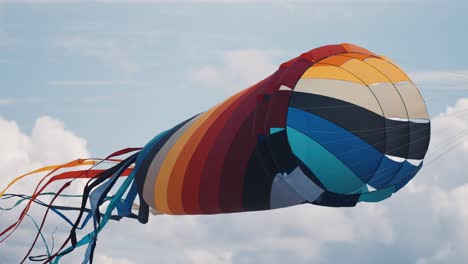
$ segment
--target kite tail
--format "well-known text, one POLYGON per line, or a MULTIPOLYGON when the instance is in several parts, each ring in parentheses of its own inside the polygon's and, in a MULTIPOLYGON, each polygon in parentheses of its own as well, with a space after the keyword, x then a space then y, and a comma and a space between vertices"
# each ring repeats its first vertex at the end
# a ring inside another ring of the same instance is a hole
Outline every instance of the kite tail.
POLYGON ((93 263, 94 251, 99 233, 110 220, 119 220, 125 217, 137 219, 142 223, 148 222, 149 207, 142 197, 141 189, 144 179, 137 176, 137 161, 141 148, 128 148, 116 152, 103 159, 81 159, 60 165, 45 167, 20 176, 13 180, 0 194, 0 201, 14 198, 18 199, 12 207, 6 208, 0 207, 0 210, 10 210, 26 201, 26 204, 17 221, 9 226, 0 233, 0 244, 13 234, 26 216, 30 217, 36 226, 37 232, 29 250, 21 261, 23 264, 27 259, 44 263, 59 263, 61 258, 81 246, 87 245, 86 254, 82 263, 93 263), (53 246, 49 248, 42 232, 48 215, 51 210, 71 226, 69 235, 54 253, 53 246), (6 194, 7 190, 18 181, 35 173, 49 171, 40 181, 32 195, 16 194, 6 194), (62 194, 76 179, 89 179, 85 186, 81 195, 68 195, 62 194), (81 197, 81 206, 77 207, 53 205, 58 197, 64 198, 81 197), (36 221, 27 213, 33 203, 46 208, 41 221, 36 221), (45 243, 46 254, 34 256, 30 255, 39 238, 45 243), (51 183, 60 180, 68 180, 55 192, 45 192, 46 187, 51 183), (84 228, 92 220, 94 230, 78 238, 78 231, 84 228), (74 167, 83 165, 92 166, 85 170, 78 170, 59 173, 61 169, 74 167), (96 169, 96 166, 104 162, 111 162, 116 164, 107 169, 96 169), (78 211, 78 216, 73 220, 69 219, 64 211, 78 211), (138 214, 133 213, 132 208, 137 197, 139 197, 138 214), (40 200, 44 196, 53 196, 49 204, 40 200), (130 156, 122 160, 114 158, 126 154, 130 156), (100 207, 107 203, 105 211, 101 212, 100 207), (125 177, 125 181, 117 183, 117 179, 125 177), (110 195, 111 190, 115 190, 114 194, 110 195))

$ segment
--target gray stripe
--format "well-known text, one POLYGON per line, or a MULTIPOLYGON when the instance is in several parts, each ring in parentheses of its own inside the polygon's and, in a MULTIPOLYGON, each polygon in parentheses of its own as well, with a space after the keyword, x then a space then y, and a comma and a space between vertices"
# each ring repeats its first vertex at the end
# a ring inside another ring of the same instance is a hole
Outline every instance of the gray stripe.
POLYGON ((273 182, 270 199, 270 208, 278 208, 296 205, 300 204, 306 201, 311 202, 315 201, 324 191, 307 177, 299 167, 298 167, 289 174, 277 174, 273 182))
POLYGON ((284 180, 282 175, 279 172, 275 177, 273 181, 271 193, 270 198, 270 209, 273 209, 286 207, 296 205, 303 203, 306 200, 303 198, 284 180))
POLYGON ((288 175, 284 177, 286 181, 297 193, 307 201, 312 202, 316 200, 324 191, 306 176, 302 170, 298 167, 288 175))
POLYGON ((167 154, 183 133, 189 128, 190 128, 195 121, 198 120, 201 114, 190 121, 180 128, 171 136, 152 160, 147 172, 143 189, 143 197, 150 207, 156 208, 155 201, 154 202, 155 187, 156 179, 159 173, 162 163, 166 157, 167 154))

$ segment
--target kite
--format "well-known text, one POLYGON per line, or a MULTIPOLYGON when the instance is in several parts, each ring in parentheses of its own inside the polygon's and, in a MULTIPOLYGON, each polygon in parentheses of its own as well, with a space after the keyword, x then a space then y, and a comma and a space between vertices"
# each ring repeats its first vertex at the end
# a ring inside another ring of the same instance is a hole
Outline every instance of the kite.
POLYGON ((131 148, 118 151, 104 159, 80 159, 66 164, 47 167, 19 177, 7 187, 35 173, 49 171, 31 195, 6 194, 6 189, 1 192, 2 199, 16 198, 27 203, 18 220, 0 233, 0 242, 4 242, 18 227, 34 202, 47 209, 31 248, 42 235, 41 231, 49 211, 58 214, 71 225, 70 234, 58 250, 39 256, 30 256, 30 249, 24 259, 55 263, 79 246, 88 245, 83 263, 92 262, 98 234, 109 220, 117 220, 123 217, 135 218, 146 224, 149 214, 190 215, 220 214, 274 209, 303 204, 333 207, 352 207, 361 202, 380 202, 405 186, 421 168, 430 142, 430 119, 423 99, 416 86, 402 70, 388 58, 351 44, 339 44, 316 48, 280 65, 273 74, 252 86, 237 93, 205 112, 196 115, 157 135, 142 148, 131 148), (82 178, 89 179, 81 195, 81 207, 56 206, 54 202, 73 181, 82 178), (67 181, 57 192, 47 193, 46 187, 54 181, 67 181), (94 231, 78 239, 77 232, 91 220, 94 231), (67 210, 76 210, 80 213, 73 221, 62 213, 67 210), (45 195, 53 197, 49 204, 38 199, 45 195), (101 163, 113 164, 108 169, 96 169, 101 163), (90 168, 80 170, 72 169, 85 164, 90 168), (107 204, 105 211, 101 212, 100 207, 107 204), (109 194, 114 187, 115 194, 109 194))

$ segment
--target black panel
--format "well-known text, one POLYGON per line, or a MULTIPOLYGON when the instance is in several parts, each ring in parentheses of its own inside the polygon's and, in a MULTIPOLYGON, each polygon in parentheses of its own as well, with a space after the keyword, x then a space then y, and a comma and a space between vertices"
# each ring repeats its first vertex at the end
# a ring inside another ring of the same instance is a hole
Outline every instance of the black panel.
POLYGON ((409 122, 385 119, 386 127, 386 141, 385 150, 386 148, 385 154, 398 157, 407 158, 409 148, 410 136, 410 131, 409 122))
POLYGON ((268 146, 275 164, 278 171, 283 172, 289 173, 294 170, 297 166, 297 159, 293 153, 288 142, 286 131, 287 130, 283 130, 270 135, 269 135, 266 140, 268 146))
POLYGON ((428 149, 430 141, 430 123, 416 123, 410 122, 410 135, 411 137, 408 158, 413 159, 423 159, 428 149))
POLYGON ((315 201, 312 204, 323 206, 332 207, 354 207, 357 203, 359 199, 360 195, 361 194, 339 194, 331 192, 326 191, 315 201))
POLYGON ((266 136, 262 136, 257 143, 256 147, 251 157, 250 157, 246 173, 244 177, 243 194, 243 206, 245 210, 263 210, 270 209, 270 196, 272 183, 275 176, 279 171, 269 149, 266 136))

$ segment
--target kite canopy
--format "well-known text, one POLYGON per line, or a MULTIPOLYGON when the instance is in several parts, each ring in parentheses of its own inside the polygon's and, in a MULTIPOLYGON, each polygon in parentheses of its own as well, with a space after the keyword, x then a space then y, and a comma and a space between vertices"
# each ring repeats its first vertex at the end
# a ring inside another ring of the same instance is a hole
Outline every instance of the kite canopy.
POLYGON ((405 185, 419 170, 428 147, 430 134, 430 123, 424 102, 415 85, 401 69, 388 59, 351 44, 325 46, 312 50, 280 66, 278 70, 266 79, 238 93, 211 109, 187 120, 154 138, 141 152, 136 162, 136 176, 140 183, 140 192, 149 206, 164 214, 211 214, 270 209, 306 203, 328 206, 353 206, 360 201, 375 202, 385 199, 405 185))
MULTIPOLYGON (((430 120, 423 100, 416 86, 398 66, 387 58, 351 44, 321 46, 282 64, 276 72, 258 83, 234 95, 205 112, 194 116, 155 137, 142 149, 126 149, 115 153, 103 160, 81 160, 43 170, 52 170, 41 182, 33 195, 23 198, 29 200, 18 221, 0 233, 0 242, 6 239, 20 224, 34 201, 58 214, 63 210, 74 209, 53 206, 55 200, 76 178, 91 178, 83 192, 79 215, 74 222, 63 216, 72 226, 69 237, 57 252, 29 259, 55 262, 78 246, 87 244, 88 248, 84 262, 92 261, 97 235, 109 220, 132 217, 146 224, 150 210, 164 214, 215 214, 273 209, 307 203, 335 207, 353 207, 359 202, 376 202, 386 199, 406 185, 421 168, 430 141, 430 120), (49 183, 65 179, 69 180, 55 195, 50 205, 37 201, 49 183), (92 218, 94 231, 78 240, 76 234, 92 218), (57 172, 64 167, 69 168, 84 164, 93 165, 89 170, 57 172), (93 167, 103 161, 116 163, 112 168, 100 170, 93 167), (139 196, 139 211, 136 215, 130 209, 139 196), (122 161, 114 157, 135 152, 122 161), (106 213, 101 213, 99 207, 107 202, 106 213), (117 179, 122 176, 126 177, 124 182, 117 184, 117 179), (113 196, 108 195, 114 187, 116 191, 113 196)), ((33 247, 42 229, 41 225, 33 247)))

